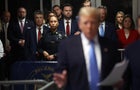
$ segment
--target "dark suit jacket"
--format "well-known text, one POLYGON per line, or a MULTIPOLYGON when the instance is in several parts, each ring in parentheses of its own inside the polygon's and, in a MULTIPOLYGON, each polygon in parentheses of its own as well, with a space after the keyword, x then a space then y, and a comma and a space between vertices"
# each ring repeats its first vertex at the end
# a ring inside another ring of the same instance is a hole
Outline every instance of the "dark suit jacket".
MULTIPOLYGON (((5 39, 5 35, 4 24, 2 22, 2 31, 0 33, 0 38, 3 44, 4 48, 5 51, 5 42, 6 44, 5 39)), ((9 28, 9 25, 8 26, 9 28)))
POLYGON ((27 58, 26 57, 26 52, 27 48, 26 50, 26 45, 25 43, 24 47, 21 47, 18 43, 20 39, 24 39, 26 44, 27 36, 27 32, 32 29, 34 25, 33 22, 27 19, 26 18, 25 23, 23 33, 21 33, 20 26, 18 20, 18 19, 14 21, 11 21, 8 28, 8 38, 10 41, 11 48, 11 52, 15 60, 16 59, 20 59, 18 58, 23 59, 27 58))
POLYGON ((125 82, 126 80, 125 85, 125 89, 123 90, 139 90, 140 88, 140 40, 136 41, 136 42, 132 44, 127 47, 125 53, 125 57, 129 60, 129 64, 128 68, 124 77, 125 77, 125 82))
MULTIPOLYGON (((79 30, 77 23, 77 21, 73 19, 72 18, 71 28, 71 32, 70 36, 73 35, 75 35, 73 34, 79 30)), ((63 18, 60 22, 59 20, 59 25, 58 30, 64 33, 67 33, 65 31, 64 20, 63 18)))
POLYGON ((105 37, 114 41, 117 42, 118 40, 116 32, 115 27, 112 23, 106 22, 105 23, 105 37))
MULTIPOLYGON (((29 53, 30 52, 32 56, 32 59, 36 59, 35 56, 36 58, 36 54, 38 45, 36 31, 36 26, 32 28, 34 29, 31 30, 31 32, 29 32, 27 36, 28 38, 27 42, 28 44, 28 48, 30 49, 29 53)), ((49 33, 49 31, 48 27, 44 26, 43 27, 43 33, 42 37, 44 37, 44 34, 45 36, 48 31, 49 33)))
MULTIPOLYGON (((58 68, 55 70, 58 72, 60 72, 65 69, 68 71, 68 79, 66 87, 66 90, 89 90, 89 85, 88 80, 86 67, 84 54, 81 40, 81 36, 79 35, 71 38, 69 38, 65 40, 60 44, 58 58, 58 68)), ((99 40, 101 47, 102 60, 101 69, 101 81, 106 78, 112 69, 115 63, 119 61, 118 56, 119 55, 117 51, 117 47, 110 41, 107 40, 109 39, 100 38, 99 40)), ((112 90, 112 87, 100 87, 100 90, 112 90)))

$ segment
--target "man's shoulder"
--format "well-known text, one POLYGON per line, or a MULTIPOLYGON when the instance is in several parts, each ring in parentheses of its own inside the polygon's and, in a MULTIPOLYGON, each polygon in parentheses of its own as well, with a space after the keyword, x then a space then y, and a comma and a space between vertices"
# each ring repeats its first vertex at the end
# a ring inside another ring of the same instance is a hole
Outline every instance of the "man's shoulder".
POLYGON ((75 45, 75 42, 76 44, 79 40, 80 42, 81 36, 82 35, 73 35, 75 36, 71 36, 63 40, 62 43, 70 45, 75 45))
POLYGON ((140 40, 138 40, 133 43, 127 46, 126 49, 128 51, 136 51, 140 49, 139 45, 140 47, 140 40))

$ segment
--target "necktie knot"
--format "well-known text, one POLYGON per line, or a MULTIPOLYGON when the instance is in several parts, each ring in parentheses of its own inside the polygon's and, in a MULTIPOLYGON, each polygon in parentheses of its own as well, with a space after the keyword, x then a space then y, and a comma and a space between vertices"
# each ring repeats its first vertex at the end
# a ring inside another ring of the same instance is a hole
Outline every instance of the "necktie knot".
POLYGON ((39 27, 38 30, 41 31, 41 27, 39 27))
POLYGON ((100 24, 99 35, 102 37, 104 37, 105 31, 104 30, 103 23, 100 24))

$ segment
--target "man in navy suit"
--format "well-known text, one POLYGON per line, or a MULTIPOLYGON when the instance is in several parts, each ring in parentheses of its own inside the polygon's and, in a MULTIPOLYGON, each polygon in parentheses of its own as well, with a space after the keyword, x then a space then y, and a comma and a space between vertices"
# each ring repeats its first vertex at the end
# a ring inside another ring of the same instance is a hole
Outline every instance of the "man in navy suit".
POLYGON ((63 18, 59 23, 59 25, 58 30, 63 32, 64 33, 68 36, 74 35, 78 30, 78 28, 77 21, 73 19, 72 18, 73 7, 69 4, 65 4, 63 7, 62 11, 63 10, 62 14, 63 12, 63 18))
POLYGON ((101 37, 98 36, 98 27, 100 23, 99 20, 99 14, 97 9, 90 7, 84 7, 80 10, 79 15, 79 24, 78 24, 81 31, 81 34, 76 36, 74 36, 65 40, 61 43, 59 48, 58 51, 59 51, 58 58, 58 67, 56 70, 57 73, 54 73, 54 80, 58 87, 60 88, 64 87, 65 90, 113 90, 113 88, 112 86, 108 87, 106 86, 102 87, 97 85, 98 83, 106 78, 111 71, 115 64, 121 60, 118 57, 117 47, 112 41, 105 38, 101 37))
POLYGON ((34 17, 35 25, 31 31, 32 32, 27 33, 29 34, 27 35, 29 39, 27 40, 28 46, 30 50, 30 52, 32 55, 33 56, 32 59, 34 59, 37 60, 35 59, 40 60, 41 59, 39 53, 37 51, 38 44, 41 38, 48 32, 49 32, 49 31, 48 27, 45 26, 43 22, 44 18, 44 16, 43 12, 42 12, 39 10, 38 10, 34 12, 34 17))
POLYGON ((26 17, 27 12, 25 8, 24 7, 20 7, 17 12, 17 16, 18 15, 16 20, 10 22, 8 29, 8 38, 10 42, 11 48, 11 56, 13 60, 25 60, 28 58, 26 51, 27 53, 26 45, 26 41, 27 37, 26 39, 27 32, 31 30, 32 29, 34 25, 32 21, 28 20, 26 17))
POLYGON ((107 11, 107 7, 105 6, 99 6, 98 8, 100 15, 100 20, 99 33, 100 36, 103 37, 110 39, 116 42, 117 42, 117 36, 116 32, 115 27, 112 23, 106 21, 107 11))

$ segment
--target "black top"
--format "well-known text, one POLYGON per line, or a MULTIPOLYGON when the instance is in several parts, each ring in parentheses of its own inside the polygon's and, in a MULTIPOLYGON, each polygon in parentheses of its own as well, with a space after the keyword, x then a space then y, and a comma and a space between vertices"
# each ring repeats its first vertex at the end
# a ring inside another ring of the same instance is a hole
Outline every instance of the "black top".
POLYGON ((65 34, 63 34, 63 33, 59 31, 53 32, 50 31, 49 33, 45 33, 47 34, 43 36, 38 45, 38 52, 42 55, 42 59, 44 56, 43 55, 43 51, 47 51, 51 56, 53 54, 57 56, 56 52, 57 54, 57 49, 59 44, 62 39, 66 38, 65 34))

